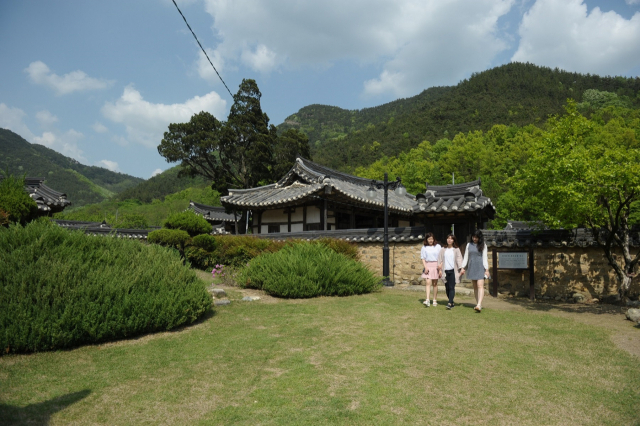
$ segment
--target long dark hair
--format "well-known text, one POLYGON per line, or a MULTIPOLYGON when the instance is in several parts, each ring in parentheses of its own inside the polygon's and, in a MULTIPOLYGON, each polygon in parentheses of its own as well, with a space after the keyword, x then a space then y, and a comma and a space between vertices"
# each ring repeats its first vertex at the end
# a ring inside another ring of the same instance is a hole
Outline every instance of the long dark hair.
POLYGON ((476 229, 472 235, 472 237, 474 236, 478 238, 478 241, 476 245, 477 248, 479 253, 482 253, 485 244, 484 243, 484 239, 481 230, 477 229, 476 229))
MULTIPOLYGON (((455 235, 451 233, 452 234, 448 234, 446 238, 447 240, 451 237, 453 240, 453 245, 452 243, 453 248, 459 248, 457 241, 457 239, 455 235)), ((447 243, 447 248, 448 246, 448 241, 447 243)))
POLYGON ((429 232, 427 234, 426 232, 424 239, 424 243, 423 241, 424 246, 428 246, 428 238, 431 237, 433 238, 433 246, 437 245, 438 243, 433 233, 429 232))

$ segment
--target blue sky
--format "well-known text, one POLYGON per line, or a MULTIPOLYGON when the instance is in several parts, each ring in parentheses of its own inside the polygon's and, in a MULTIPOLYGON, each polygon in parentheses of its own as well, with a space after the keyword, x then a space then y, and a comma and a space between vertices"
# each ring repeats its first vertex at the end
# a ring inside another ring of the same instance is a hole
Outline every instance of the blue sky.
MULTIPOLYGON (((255 78, 262 93, 262 107, 276 126, 303 106, 318 103, 356 110, 415 95, 432 86, 453 85, 472 74, 513 60, 585 73, 639 77, 640 73, 640 0, 330 0, 318 1, 284 0, 181 0, 177 3, 233 94, 243 78, 255 78)), ((147 178, 169 167, 156 149, 169 123, 188 121, 193 114, 205 109, 224 121, 233 101, 196 44, 171 0, 3 0, 0 4, 0 127, 12 130, 30 142, 42 144, 84 163, 147 178)))

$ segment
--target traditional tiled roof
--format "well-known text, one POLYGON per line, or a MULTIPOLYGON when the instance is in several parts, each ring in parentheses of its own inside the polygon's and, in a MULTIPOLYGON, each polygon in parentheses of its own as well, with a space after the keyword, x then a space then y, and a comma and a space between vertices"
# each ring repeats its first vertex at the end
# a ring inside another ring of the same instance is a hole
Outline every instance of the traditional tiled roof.
MULTIPOLYGON (((36 203, 38 207, 39 213, 44 214, 54 213, 62 211, 67 206, 71 204, 66 194, 58 192, 50 188, 43 183, 45 179, 41 178, 27 177, 25 180, 25 190, 36 203)), ((4 177, 0 176, 1 181, 4 177)))
MULTIPOLYGON (((382 243, 384 238, 384 228, 370 228, 368 229, 351 229, 341 230, 319 231, 294 232, 290 233, 281 233, 259 234, 255 236, 262 238, 281 240, 288 239, 296 239, 313 240, 321 238, 331 238, 354 242, 378 242, 382 243)), ((416 226, 412 227, 397 227, 388 229, 390 243, 401 242, 413 242, 422 241, 425 234, 425 230, 424 226, 416 226)))
POLYGON ((55 191, 44 184, 44 178, 31 178, 27 177, 25 180, 25 188, 33 200, 37 203, 39 211, 45 213, 54 213, 62 211, 67 206, 71 204, 66 194, 55 191))
POLYGON ((480 186, 481 182, 479 179, 475 181, 452 185, 440 186, 428 186, 424 194, 419 194, 415 197, 417 202, 413 210, 416 213, 424 212, 427 213, 446 213, 469 212, 476 211, 484 209, 489 218, 495 217, 495 209, 492 204, 490 198, 484 196, 480 186))
MULTIPOLYGON (((335 171, 299 157, 290 171, 281 179, 277 183, 256 188, 246 189, 229 189, 229 195, 221 198, 222 204, 244 209, 267 209, 282 208, 298 204, 305 199, 322 197, 334 201, 362 207, 369 209, 382 210, 384 206, 384 190, 376 190, 374 200, 367 199, 366 193, 370 186, 372 180, 358 177, 335 171)), ((388 204, 390 211, 399 214, 409 215, 413 212, 415 204, 415 198, 412 194, 399 195, 390 190, 388 194, 388 204)))
POLYGON ((504 229, 507 230, 526 230, 537 229, 539 230, 544 229, 548 229, 542 222, 536 221, 532 222, 522 221, 516 221, 508 220, 506 225, 504 229))
POLYGON ((211 222, 235 222, 236 220, 233 214, 226 213, 224 207, 210 206, 190 201, 189 209, 193 211, 197 214, 202 216, 206 219, 211 222))

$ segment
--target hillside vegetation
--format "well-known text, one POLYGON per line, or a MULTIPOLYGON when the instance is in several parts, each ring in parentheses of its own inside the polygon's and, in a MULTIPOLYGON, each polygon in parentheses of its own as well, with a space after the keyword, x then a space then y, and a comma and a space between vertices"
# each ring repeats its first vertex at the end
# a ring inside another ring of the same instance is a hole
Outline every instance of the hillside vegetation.
POLYGON ((640 78, 606 77, 566 72, 561 70, 520 63, 511 63, 479 73, 453 87, 431 88, 414 97, 398 100, 381 106, 355 111, 320 105, 307 106, 289 117, 278 128, 280 132, 290 128, 297 128, 309 136, 314 161, 335 169, 352 172, 359 166, 366 166, 378 160, 382 155, 395 156, 416 147, 425 140, 433 144, 444 137, 450 139, 459 133, 479 130, 486 131, 496 124, 523 127, 529 124, 542 125, 551 114, 561 114, 567 98, 572 98, 581 103, 584 91, 588 89, 611 92, 629 107, 640 106, 640 78))
POLYGON ((0 169, 19 176, 26 174, 29 177, 44 177, 46 185, 58 191, 66 194, 75 207, 99 202, 113 196, 144 181, 143 179, 121 173, 114 172, 100 167, 83 165, 76 161, 42 145, 32 144, 10 130, 0 129, 0 169))

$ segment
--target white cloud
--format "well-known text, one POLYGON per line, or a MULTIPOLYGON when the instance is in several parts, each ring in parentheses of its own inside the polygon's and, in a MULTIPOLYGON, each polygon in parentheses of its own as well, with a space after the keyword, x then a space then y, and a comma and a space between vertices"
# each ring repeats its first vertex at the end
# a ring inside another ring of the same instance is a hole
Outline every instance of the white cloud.
POLYGON ((625 0, 628 5, 640 5, 640 0, 625 0))
POLYGON ((105 133, 109 130, 104 125, 99 122, 95 122, 92 126, 93 130, 97 133, 105 133))
POLYGON ((151 175, 150 177, 153 177, 163 172, 163 170, 159 168, 155 170, 154 170, 151 175))
POLYGON ((48 66, 41 61, 34 61, 24 71, 28 74, 30 78, 34 83, 46 86, 52 89, 59 95, 67 94, 78 91, 93 90, 100 90, 111 86, 114 82, 109 80, 92 78, 82 71, 79 70, 71 72, 62 76, 57 75, 50 70, 48 66))
POLYGON ((597 6, 588 14, 587 7, 582 0, 568 0, 560 2, 553 0, 538 0, 524 16, 519 29, 521 40, 518 49, 512 58, 513 61, 530 62, 551 67, 557 67, 565 70, 603 75, 623 75, 640 64, 640 13, 634 14, 629 20, 612 11, 602 12, 597 6))
POLYGON ((495 56, 508 47, 506 42, 497 35, 497 20, 509 11, 516 0, 454 0, 445 2, 440 0, 327 0, 320 2, 301 2, 294 0, 206 0, 205 9, 214 19, 213 30, 221 42, 214 51, 227 63, 232 62, 242 63, 257 71, 268 72, 285 68, 303 66, 324 67, 342 59, 380 66, 380 76, 365 83, 364 90, 367 95, 390 93, 400 96, 410 95, 432 85, 455 84, 472 72, 488 67, 495 56))
POLYGON ((43 110, 36 113, 36 118, 42 127, 49 127, 59 120, 58 119, 58 118, 47 110, 43 110))
MULTIPOLYGON (((196 68, 200 77, 208 81, 215 83, 219 82, 219 77, 215 72, 202 50, 199 50, 199 56, 196 62, 196 68)), ((208 56, 219 73, 223 71, 225 66, 225 62, 221 54, 218 50, 213 50, 209 48, 205 48, 208 56)))
POLYGON ((112 161, 104 159, 97 162, 96 163, 97 166, 105 168, 113 172, 119 172, 119 166, 117 162, 112 161))
POLYGON ((21 136, 26 140, 31 140, 35 136, 22 120, 27 115, 24 111, 18 108, 10 107, 3 103, 0 103, 0 128, 8 129, 21 136))
POLYGON ((81 132, 71 129, 66 132, 62 133, 55 131, 50 131, 44 132, 42 136, 34 136, 32 142, 38 144, 43 145, 69 157, 73 158, 83 163, 87 163, 87 159, 84 157, 83 152, 78 145, 78 141, 85 137, 81 132))
POLYGON ((207 111, 220 118, 224 116, 226 111, 226 102, 215 92, 211 92, 203 96, 197 96, 179 104, 157 104, 146 101, 139 92, 130 85, 125 88, 122 96, 114 103, 107 102, 102 108, 102 114, 111 121, 125 125, 128 141, 138 143, 150 148, 155 148, 160 142, 170 123, 177 123, 188 122, 193 115, 202 111, 207 111))

